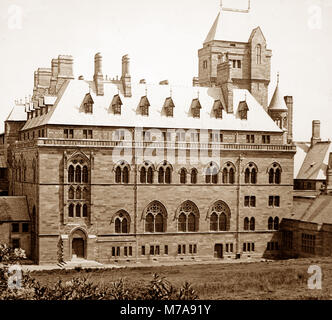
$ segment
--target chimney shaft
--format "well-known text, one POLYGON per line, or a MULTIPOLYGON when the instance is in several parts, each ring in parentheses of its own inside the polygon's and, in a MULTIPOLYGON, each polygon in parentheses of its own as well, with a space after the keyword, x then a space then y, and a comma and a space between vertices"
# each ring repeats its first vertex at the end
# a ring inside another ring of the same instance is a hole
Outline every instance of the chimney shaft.
POLYGON ((318 120, 313 120, 312 123, 312 131, 311 146, 315 145, 316 143, 321 141, 320 134, 320 121, 318 120))
POLYGON ((132 96, 131 87, 130 65, 130 59, 127 54, 122 57, 122 72, 121 81, 123 86, 124 96, 126 97, 130 97, 132 96))
POLYGON ((293 97, 291 96, 285 96, 284 99, 288 109, 288 124, 287 141, 288 143, 292 143, 293 139, 293 97))
POLYGON ((103 96, 104 94, 104 85, 103 81, 102 64, 102 57, 100 53, 97 53, 95 56, 94 61, 95 61, 94 80, 96 88, 96 92, 97 96, 103 96))

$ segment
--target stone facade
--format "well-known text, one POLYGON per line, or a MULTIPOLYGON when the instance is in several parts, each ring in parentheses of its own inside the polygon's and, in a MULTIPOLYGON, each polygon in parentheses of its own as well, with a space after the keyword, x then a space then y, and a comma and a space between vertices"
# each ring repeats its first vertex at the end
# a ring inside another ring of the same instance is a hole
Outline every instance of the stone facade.
MULTIPOLYGON (((291 140, 285 142, 283 130, 259 130, 247 129, 221 130, 222 141, 211 141, 212 130, 207 132, 207 142, 198 141, 194 143, 187 137, 187 141, 175 141, 168 146, 169 141, 159 140, 156 147, 149 142, 136 139, 133 127, 126 127, 132 137, 130 141, 124 140, 124 152, 131 160, 122 159, 114 160, 113 154, 120 141, 114 138, 114 132, 121 126, 73 125, 69 120, 67 124, 41 123, 38 119, 50 110, 45 95, 55 97, 52 108, 56 108, 72 77, 72 58, 66 55, 52 60, 52 69, 38 69, 35 74, 35 82, 32 106, 27 107, 27 122, 23 129, 21 121, 16 124, 15 136, 6 128, 5 137, 8 141, 8 163, 9 193, 13 196, 26 196, 31 220, 31 258, 39 264, 70 260, 73 255, 105 263, 126 262, 196 260, 249 257, 270 257, 280 255, 280 250, 270 250, 269 242, 280 243, 279 222, 291 214, 293 203, 293 160, 295 149, 291 140), (199 162, 191 163, 194 150, 199 155, 199 162), (176 161, 168 161, 170 149, 174 151, 176 161), (150 148, 150 156, 138 157, 143 151, 150 148), (155 154, 162 151, 166 158, 156 160, 155 154), (270 218, 275 222, 271 227, 270 218)), ((199 52, 199 86, 220 88, 225 102, 224 111, 238 119, 233 102, 234 89, 247 89, 266 112, 268 104, 267 94, 270 77, 271 50, 266 49, 266 41, 260 28, 255 28, 247 43, 217 41, 207 42, 199 52)), ((101 67, 102 55, 96 54, 95 61, 94 87, 98 96, 103 97, 106 82, 119 85, 122 98, 131 98, 134 93, 131 83, 128 56, 123 56, 123 69, 121 81, 104 81, 101 67)), ((167 129, 177 128, 156 123, 155 127, 166 133, 167 129)), ((144 132, 152 127, 143 127, 144 132)))

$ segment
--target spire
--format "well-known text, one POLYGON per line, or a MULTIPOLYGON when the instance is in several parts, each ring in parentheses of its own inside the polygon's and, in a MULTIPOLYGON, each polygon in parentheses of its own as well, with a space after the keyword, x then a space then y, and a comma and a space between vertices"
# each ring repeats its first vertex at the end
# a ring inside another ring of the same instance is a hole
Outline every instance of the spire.
POLYGON ((204 42, 207 43, 211 41, 218 40, 240 42, 248 42, 249 37, 251 32, 254 29, 250 20, 250 0, 248 2, 248 7, 244 9, 232 8, 228 8, 224 7, 222 1, 220 5, 220 10, 204 42))
POLYGON ((268 110, 273 110, 284 111, 282 110, 288 111, 288 109, 285 101, 283 96, 280 91, 279 86, 279 80, 280 76, 278 71, 277 76, 277 83, 276 88, 270 103, 268 110))

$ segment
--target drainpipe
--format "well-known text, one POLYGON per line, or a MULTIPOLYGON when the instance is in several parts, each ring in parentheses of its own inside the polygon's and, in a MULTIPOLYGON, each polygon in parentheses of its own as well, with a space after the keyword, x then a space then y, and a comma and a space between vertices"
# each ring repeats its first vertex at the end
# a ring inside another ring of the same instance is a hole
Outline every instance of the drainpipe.
POLYGON ((243 159, 241 155, 241 153, 238 159, 238 178, 237 197, 237 206, 236 225, 236 258, 240 257, 239 242, 239 231, 240 213, 240 196, 241 178, 241 172, 240 174, 241 168, 241 163, 243 159))
POLYGON ((133 152, 134 168, 134 230, 135 236, 136 250, 135 248, 136 254, 136 258, 135 259, 137 264, 138 256, 138 249, 137 230, 137 166, 136 155, 136 151, 135 140, 136 142, 135 135, 135 128, 133 131, 133 140, 132 148, 133 152))

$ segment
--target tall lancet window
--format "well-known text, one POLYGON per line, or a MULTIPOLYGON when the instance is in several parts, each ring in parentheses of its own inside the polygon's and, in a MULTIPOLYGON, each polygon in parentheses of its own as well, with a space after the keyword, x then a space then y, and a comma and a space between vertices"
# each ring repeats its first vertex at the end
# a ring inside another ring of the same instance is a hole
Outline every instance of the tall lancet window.
POLYGON ((257 64, 261 64, 262 60, 261 57, 262 59, 261 55, 262 51, 261 46, 259 43, 256 47, 256 62, 257 64))

